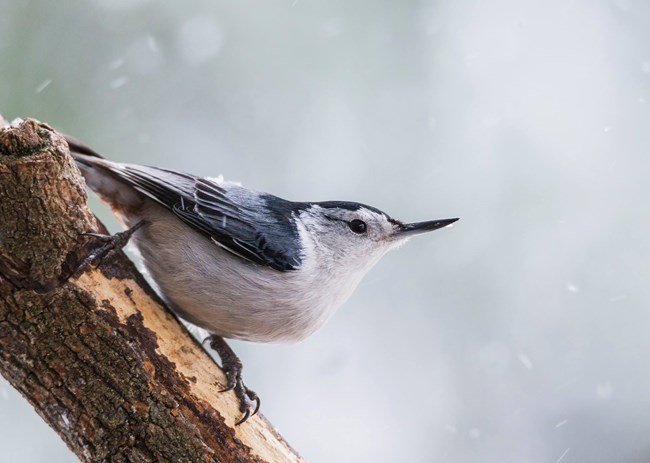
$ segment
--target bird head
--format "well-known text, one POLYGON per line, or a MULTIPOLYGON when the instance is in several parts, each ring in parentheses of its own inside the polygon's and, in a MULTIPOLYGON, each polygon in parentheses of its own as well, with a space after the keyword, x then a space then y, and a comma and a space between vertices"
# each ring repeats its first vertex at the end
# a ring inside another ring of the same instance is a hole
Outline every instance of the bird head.
POLYGON ((373 207, 352 202, 326 201, 328 202, 311 203, 299 213, 300 233, 304 248, 304 256, 306 260, 317 259, 321 270, 325 267, 331 271, 361 278, 386 252, 399 246, 413 236, 443 228, 455 222, 458 218, 434 220, 414 223, 404 223, 373 207))

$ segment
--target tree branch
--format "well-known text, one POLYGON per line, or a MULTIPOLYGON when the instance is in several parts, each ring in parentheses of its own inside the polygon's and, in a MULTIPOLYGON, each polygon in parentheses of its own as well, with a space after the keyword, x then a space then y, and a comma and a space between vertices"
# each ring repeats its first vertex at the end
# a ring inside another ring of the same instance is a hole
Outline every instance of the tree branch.
POLYGON ((255 416, 239 427, 234 426, 240 414, 234 393, 219 393, 226 381, 220 369, 163 304, 122 252, 104 260, 98 268, 90 267, 81 274, 69 277, 81 260, 98 244, 79 234, 99 228, 87 205, 85 186, 62 137, 46 125, 30 119, 0 130, 0 373, 17 388, 82 461, 147 462, 153 461, 194 462, 299 462, 303 461, 263 417, 255 416))

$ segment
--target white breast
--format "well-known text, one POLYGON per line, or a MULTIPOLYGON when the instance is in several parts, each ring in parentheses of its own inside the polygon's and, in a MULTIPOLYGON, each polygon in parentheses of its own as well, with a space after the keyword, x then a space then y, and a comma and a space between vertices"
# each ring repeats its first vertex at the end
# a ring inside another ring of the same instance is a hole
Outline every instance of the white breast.
POLYGON ((160 290, 162 296, 181 317, 211 332, 227 338, 235 338, 258 342, 298 342, 322 326, 351 294, 364 274, 342 274, 319 259, 317 250, 312 250, 310 259, 305 259, 301 268, 293 271, 283 272, 248 262, 220 248, 202 235, 192 230, 167 211, 154 204, 142 214, 150 223, 134 235, 135 243, 142 255, 146 267, 160 290), (176 243, 171 247, 160 243, 176 243))

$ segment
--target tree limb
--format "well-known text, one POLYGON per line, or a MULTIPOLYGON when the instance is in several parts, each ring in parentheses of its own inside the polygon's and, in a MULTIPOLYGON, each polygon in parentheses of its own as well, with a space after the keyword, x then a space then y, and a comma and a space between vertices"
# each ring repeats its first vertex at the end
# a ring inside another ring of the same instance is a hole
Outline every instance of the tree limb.
POLYGON ((67 144, 51 127, 33 120, 26 120, 0 130, 0 373, 21 393, 82 461, 141 462, 162 461, 185 462, 302 462, 300 458, 264 418, 256 415, 240 426, 233 426, 239 418, 238 402, 232 393, 219 393, 226 381, 220 369, 169 311, 121 251, 71 278, 71 274, 96 243, 79 235, 99 227, 88 207, 84 182, 68 152, 67 144))

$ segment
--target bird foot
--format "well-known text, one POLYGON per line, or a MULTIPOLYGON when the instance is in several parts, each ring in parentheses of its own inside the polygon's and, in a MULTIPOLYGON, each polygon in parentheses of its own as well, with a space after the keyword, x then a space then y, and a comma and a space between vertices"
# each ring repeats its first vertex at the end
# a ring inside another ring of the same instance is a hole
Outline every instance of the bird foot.
POLYGON ((210 345, 218 354, 221 359, 222 367, 227 379, 227 385, 219 392, 233 391, 239 401, 239 410, 243 413, 243 417, 235 423, 236 426, 243 423, 258 412, 261 404, 259 396, 253 391, 245 386, 242 377, 243 366, 241 361, 228 345, 222 337, 215 335, 210 335, 204 342, 208 341, 210 345))
POLYGON ((124 248, 134 233, 144 225, 147 223, 143 220, 142 220, 126 230, 112 235, 107 235, 96 233, 83 233, 81 236, 91 237, 104 243, 103 245, 94 250, 81 262, 74 273, 77 273, 89 265, 97 263, 101 264, 102 261, 111 254, 124 248))

